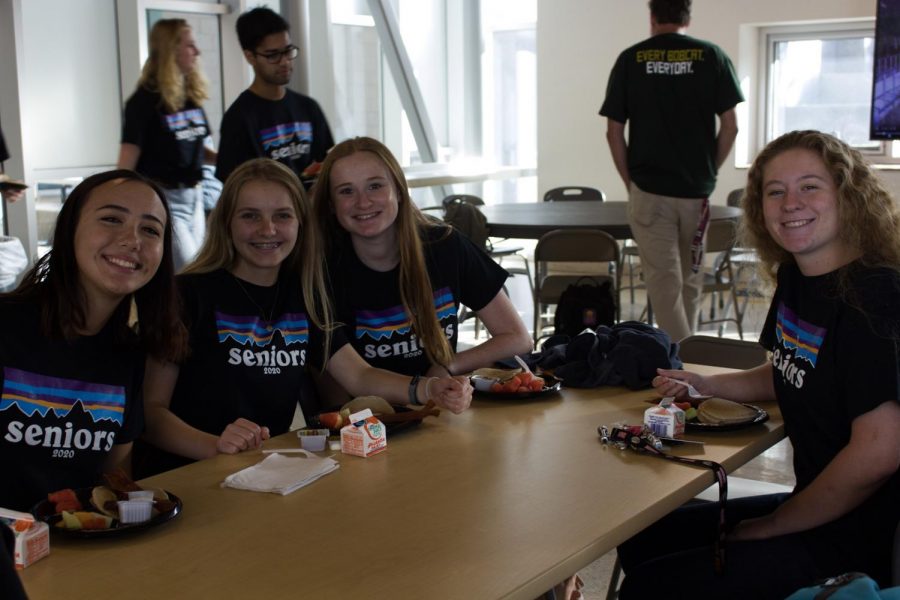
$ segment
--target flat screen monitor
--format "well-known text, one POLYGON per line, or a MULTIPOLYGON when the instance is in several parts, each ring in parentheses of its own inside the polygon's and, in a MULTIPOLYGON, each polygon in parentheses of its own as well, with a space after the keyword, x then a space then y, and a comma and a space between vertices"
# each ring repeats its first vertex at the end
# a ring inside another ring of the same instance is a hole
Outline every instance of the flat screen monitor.
POLYGON ((883 140, 900 139, 900 0, 877 0, 876 27, 870 133, 871 139, 883 140))

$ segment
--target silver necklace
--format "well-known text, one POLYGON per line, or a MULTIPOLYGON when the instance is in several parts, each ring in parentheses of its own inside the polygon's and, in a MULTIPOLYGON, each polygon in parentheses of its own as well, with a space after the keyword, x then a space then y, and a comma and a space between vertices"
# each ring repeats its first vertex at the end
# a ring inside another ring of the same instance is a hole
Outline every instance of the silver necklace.
POLYGON ((256 306, 259 312, 260 317, 264 318, 264 325, 267 331, 271 331, 273 328, 272 321, 277 304, 280 287, 280 281, 276 282, 275 294, 267 316, 265 311, 262 307, 252 296, 237 276, 232 273, 232 276, 239 287, 254 306, 256 306))

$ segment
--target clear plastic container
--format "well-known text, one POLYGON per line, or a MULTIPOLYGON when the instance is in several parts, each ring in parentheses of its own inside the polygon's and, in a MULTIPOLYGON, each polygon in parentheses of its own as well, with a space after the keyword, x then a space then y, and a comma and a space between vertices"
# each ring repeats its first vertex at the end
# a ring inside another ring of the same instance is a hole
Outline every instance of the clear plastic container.
POLYGON ((153 504, 151 500, 128 500, 126 501, 118 501, 119 519, 120 523, 125 524, 133 524, 148 521, 151 517, 152 508, 153 504))
POLYGON ((309 451, 324 451, 329 433, 329 429, 300 429, 297 433, 302 448, 309 451))

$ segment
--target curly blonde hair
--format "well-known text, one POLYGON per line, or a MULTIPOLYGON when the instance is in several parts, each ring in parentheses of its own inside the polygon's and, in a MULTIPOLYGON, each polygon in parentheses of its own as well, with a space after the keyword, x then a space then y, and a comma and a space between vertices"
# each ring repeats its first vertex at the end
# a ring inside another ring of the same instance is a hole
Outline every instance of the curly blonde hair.
POLYGON ((324 161, 313 190, 313 213, 323 244, 329 245, 320 249, 320 254, 329 253, 339 244, 345 242, 348 236, 335 217, 332 204, 330 179, 333 166, 337 160, 359 152, 369 152, 378 157, 388 170, 398 201, 398 214, 395 222, 400 258, 400 290, 401 301, 410 319, 412 327, 432 364, 446 366, 452 364, 453 352, 435 313, 433 290, 425 262, 422 237, 425 230, 430 227, 443 227, 426 218, 411 199, 406 179, 401 167, 391 151, 381 142, 369 137, 357 137, 340 142, 330 150, 324 161))
MULTIPOLYGON (((756 249, 765 275, 773 281, 781 264, 794 262, 794 257, 775 241, 766 228, 763 206, 764 171, 769 162, 782 153, 792 149, 805 149, 817 155, 822 161, 836 185, 838 218, 841 225, 839 237, 848 247, 857 250, 861 255, 857 262, 864 267, 887 267, 897 270, 900 266, 900 208, 864 158, 859 152, 833 136, 818 131, 806 130, 787 133, 768 144, 755 159, 748 173, 748 181, 742 202, 744 212, 741 235, 746 244, 756 249)), ((842 275, 840 287, 844 288, 845 279, 842 275)))
POLYGON ((207 81, 198 64, 192 71, 186 74, 182 73, 176 61, 177 51, 183 32, 190 29, 190 25, 183 19, 161 19, 155 23, 150 33, 149 48, 149 56, 143 67, 138 85, 150 91, 160 93, 164 107, 169 113, 181 110, 189 100, 199 107, 208 97, 207 81))

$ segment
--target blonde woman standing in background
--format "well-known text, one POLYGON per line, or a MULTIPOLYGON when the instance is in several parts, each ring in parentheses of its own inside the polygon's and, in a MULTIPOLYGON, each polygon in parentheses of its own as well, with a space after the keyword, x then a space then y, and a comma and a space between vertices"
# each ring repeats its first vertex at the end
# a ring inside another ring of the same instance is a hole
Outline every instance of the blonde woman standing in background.
POLYGON ((207 98, 206 81, 198 65, 199 52, 190 25, 184 19, 162 19, 155 23, 150 34, 150 54, 145 64, 136 90, 126 103, 118 167, 135 170, 159 183, 164 190, 171 209, 175 234, 175 266, 177 271, 194 257, 204 238, 205 228, 201 183, 203 163, 215 163, 215 152, 204 147, 204 140, 211 132, 202 104, 207 98))

